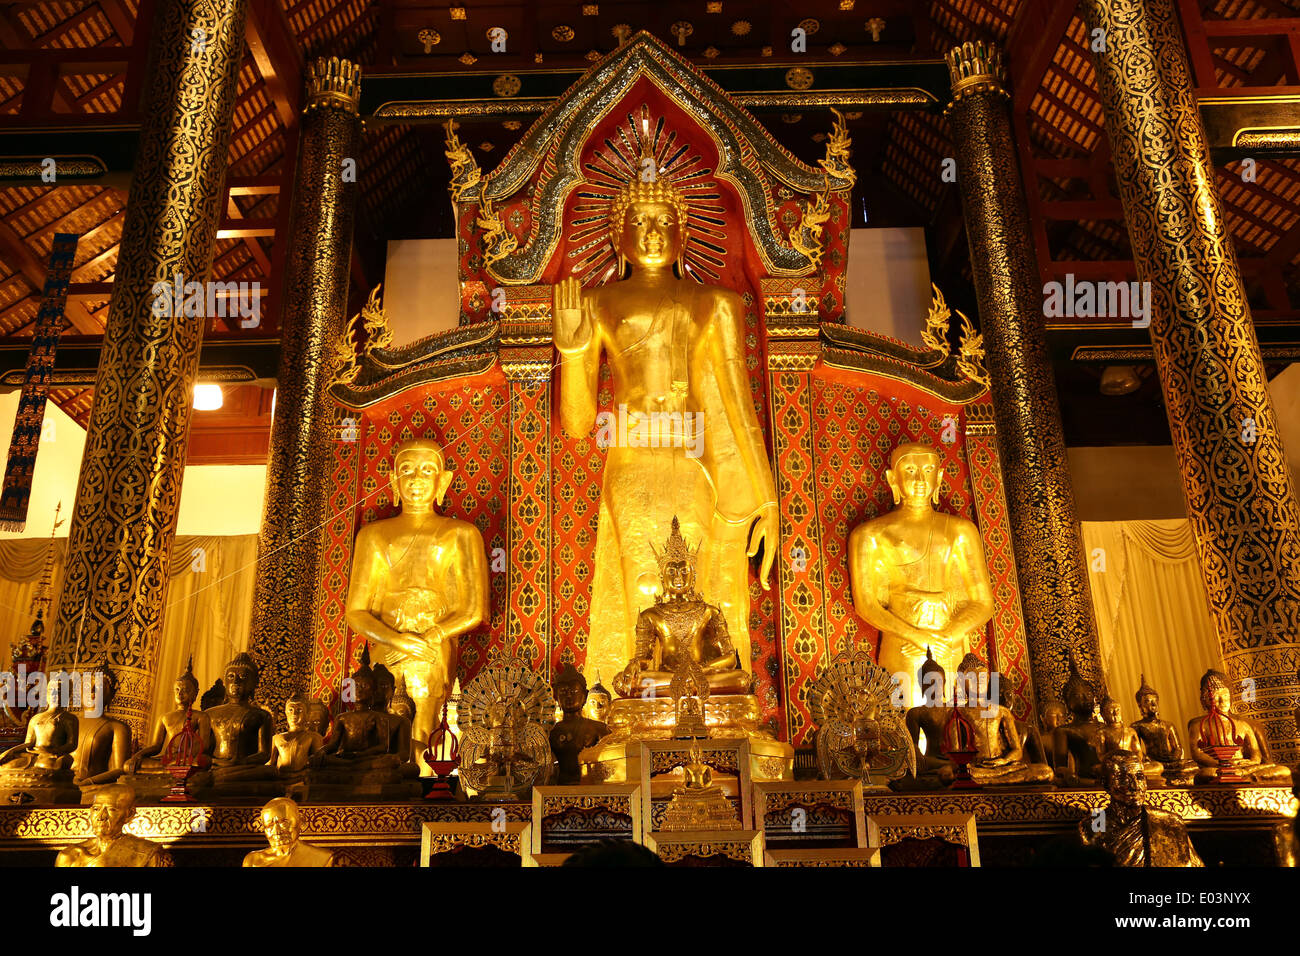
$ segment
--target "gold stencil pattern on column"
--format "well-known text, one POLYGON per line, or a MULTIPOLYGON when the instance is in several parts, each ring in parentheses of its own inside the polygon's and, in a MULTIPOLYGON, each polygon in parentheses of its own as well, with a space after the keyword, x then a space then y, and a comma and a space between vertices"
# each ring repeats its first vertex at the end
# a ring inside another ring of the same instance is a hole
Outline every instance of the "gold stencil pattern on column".
POLYGON ((344 323, 357 188, 355 175, 346 175, 346 163, 359 154, 360 125, 358 111, 360 68, 347 61, 322 58, 313 63, 308 75, 285 285, 278 378, 277 413, 272 424, 250 647, 261 668, 258 699, 278 717, 283 701, 296 690, 308 687, 317 621, 317 589, 327 570, 324 555, 330 486, 327 467, 338 434, 334 408, 325 393, 335 369, 332 348, 338 343, 349 356, 353 348, 344 323))
POLYGON ((1088 0, 1083 7, 1091 28, 1104 30, 1107 52, 1096 57, 1107 128, 1139 277, 1152 284, 1151 337, 1212 615, 1241 710, 1261 725, 1279 763, 1294 763, 1300 756, 1294 711, 1300 699, 1297 671, 1300 657, 1300 515, 1267 384, 1267 378, 1235 254, 1214 184, 1216 176, 1195 98, 1172 2, 1165 0, 1088 0))
POLYGON ((112 711, 142 737, 152 700, 151 691, 165 605, 170 554, 173 543, 204 318, 154 306, 161 300, 154 288, 209 279, 239 66, 243 56, 246 0, 160 0, 153 15, 149 75, 142 111, 143 119, 70 533, 68 565, 48 664, 52 668, 103 661, 114 667, 120 684, 112 711))
POLYGON ((1057 699, 1068 673, 1068 654, 1073 651, 1085 676, 1102 686, 1098 644, 1079 526, 1069 474, 1059 404, 1047 347, 1041 295, 1031 254, 1031 238, 997 49, 981 44, 964 44, 947 55, 956 94, 948 114, 957 148, 958 176, 986 351, 995 418, 1036 699, 1041 703, 1057 699))

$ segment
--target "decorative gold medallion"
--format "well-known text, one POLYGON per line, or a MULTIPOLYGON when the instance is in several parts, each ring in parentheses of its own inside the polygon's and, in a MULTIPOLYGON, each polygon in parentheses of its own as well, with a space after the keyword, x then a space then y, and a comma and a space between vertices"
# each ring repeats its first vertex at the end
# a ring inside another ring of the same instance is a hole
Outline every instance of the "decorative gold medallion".
POLYGON ((573 40, 576 34, 573 28, 568 25, 562 24, 554 27, 551 32, 552 38, 559 42, 568 42, 573 40))
POLYGON ((497 96, 504 97, 508 97, 515 96, 521 90, 521 81, 518 76, 511 74, 502 74, 495 79, 493 83, 493 91, 497 96))
POLYGON ((785 81, 788 88, 798 91, 807 91, 813 84, 814 80, 814 76, 811 70, 803 67, 795 67, 786 72, 785 81))

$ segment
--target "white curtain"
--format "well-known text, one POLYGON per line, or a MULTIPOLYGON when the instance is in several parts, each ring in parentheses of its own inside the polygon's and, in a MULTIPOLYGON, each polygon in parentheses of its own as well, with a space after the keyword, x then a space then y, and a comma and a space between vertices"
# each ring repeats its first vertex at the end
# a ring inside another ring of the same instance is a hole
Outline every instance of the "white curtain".
MULTIPOLYGON (((257 545, 257 535, 177 537, 173 550, 163 634, 155 674, 153 711, 150 719, 172 708, 172 688, 175 678, 183 672, 188 658, 193 654, 195 674, 203 690, 213 683, 228 660, 248 647, 257 545)), ((62 578, 67 539, 13 539, 0 541, 0 647, 4 648, 0 669, 9 668, 11 646, 29 631, 31 620, 31 602, 51 547, 55 556, 53 594, 57 603, 62 578)), ((47 618, 47 641, 53 624, 47 618)))
POLYGON ((1199 679, 1207 668, 1223 669, 1221 648, 1212 622, 1189 521, 1181 519, 1081 523, 1105 672, 1110 693, 1121 703, 1126 724, 1139 718, 1134 697, 1142 676, 1160 693, 1161 717, 1175 724, 1184 739, 1187 721, 1201 712, 1198 699, 1199 679))

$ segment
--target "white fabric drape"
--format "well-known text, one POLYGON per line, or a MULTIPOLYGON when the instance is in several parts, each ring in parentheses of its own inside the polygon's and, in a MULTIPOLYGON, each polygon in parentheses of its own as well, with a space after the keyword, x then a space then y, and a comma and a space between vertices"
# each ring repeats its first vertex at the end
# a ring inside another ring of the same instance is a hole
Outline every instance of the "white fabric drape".
MULTIPOLYGON (((204 690, 214 682, 226 662, 248 646, 257 548, 257 535, 177 537, 173 550, 162 640, 157 663, 152 718, 172 708, 172 686, 192 653, 195 674, 204 690)), ((0 647, 4 648, 0 669, 8 669, 11 646, 27 633, 31 622, 30 604, 52 543, 47 539, 0 539, 0 647)), ((54 594, 56 602, 62 582, 67 539, 55 539, 54 594)), ((47 620, 47 641, 53 624, 47 620)))
POLYGON ((1082 534, 1087 557, 1103 663, 1110 693, 1121 703, 1126 724, 1139 718, 1134 697, 1143 674, 1160 695, 1162 717, 1174 723, 1183 738, 1187 721, 1201 712, 1198 700, 1199 679, 1208 667, 1223 669, 1222 654, 1209 610, 1190 523, 1185 519, 1082 522, 1082 534))

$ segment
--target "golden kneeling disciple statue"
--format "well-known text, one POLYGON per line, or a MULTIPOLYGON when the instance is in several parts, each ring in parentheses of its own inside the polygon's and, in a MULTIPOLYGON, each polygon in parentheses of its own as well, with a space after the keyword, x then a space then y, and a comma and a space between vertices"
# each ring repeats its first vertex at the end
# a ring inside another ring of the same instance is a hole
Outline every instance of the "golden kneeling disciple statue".
POLYGON ((251 852, 245 856, 242 865, 246 867, 295 867, 299 868, 330 867, 336 865, 333 852, 310 845, 300 840, 299 807, 293 800, 288 798, 275 798, 266 804, 260 815, 260 823, 268 841, 268 848, 251 852))
POLYGON ((1246 781, 1259 784, 1292 784, 1292 773, 1287 767, 1272 763, 1266 739, 1259 727, 1248 718, 1231 714, 1231 691, 1228 679, 1222 672, 1210 668, 1203 676, 1200 683, 1200 701, 1206 712, 1203 716, 1191 718, 1187 728, 1192 757, 1200 767, 1195 779, 1197 783, 1216 783, 1219 777, 1219 761, 1205 747, 1207 739, 1213 739, 1217 731, 1223 739, 1239 745, 1239 755, 1232 760, 1232 771, 1246 781))
POLYGON ((456 676, 460 636, 482 624, 490 616, 488 569, 482 536, 473 524, 436 513, 453 479, 440 444, 427 438, 403 442, 395 452, 390 480, 394 503, 402 507, 399 515, 365 524, 356 538, 347 602, 347 625, 386 650, 386 665, 404 684, 417 709, 412 731, 420 752, 438 723, 456 676))
POLYGON ((172 867, 171 858, 163 846, 124 832, 125 827, 135 815, 135 793, 130 787, 120 784, 110 784, 95 793, 90 810, 91 839, 60 851, 56 860, 56 867, 172 867))
MULTIPOLYGON (((559 412, 566 433, 586 436, 596 422, 598 443, 608 446, 600 500, 586 669, 616 674, 633 654, 638 615, 653 597, 659 580, 648 545, 661 539, 677 515, 684 535, 699 543, 699 589, 719 608, 743 668, 749 666, 749 558, 762 550, 761 585, 767 589, 777 546, 778 526, 775 483, 750 390, 744 340, 744 304, 736 293, 673 273, 686 250, 688 203, 664 177, 644 181, 635 175, 609 203, 610 240, 627 277, 585 292, 575 277, 557 284, 554 299, 554 342, 560 354, 559 412), (597 418, 597 380, 603 355, 611 368, 615 425, 597 418)), ((638 169, 654 167, 647 152, 638 169)))
POLYGON ((1142 756, 1123 750, 1108 752, 1102 762, 1101 773, 1110 798, 1109 806, 1079 823, 1079 836, 1085 845, 1101 847, 1113 854, 1117 867, 1204 867, 1203 863, 1192 844, 1182 819, 1178 815, 1146 807, 1147 779, 1142 756))
MULTIPOLYGON (((988 623, 995 607, 979 529, 962 517, 935 512, 944 477, 941 459, 934 447, 921 443, 903 443, 893 450, 886 476, 897 506, 893 511, 857 526, 849 537, 850 574, 855 611, 881 632, 877 662, 892 674, 914 675, 927 655, 927 648, 933 648, 935 659, 947 669, 954 667, 969 649, 970 635, 988 623)), ((920 695, 913 693, 907 703, 917 703, 920 695)))

